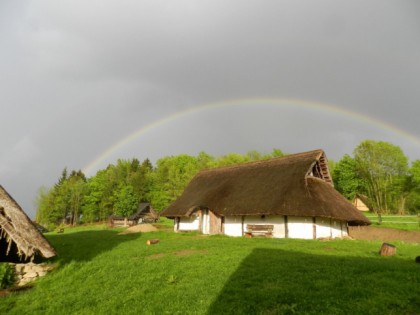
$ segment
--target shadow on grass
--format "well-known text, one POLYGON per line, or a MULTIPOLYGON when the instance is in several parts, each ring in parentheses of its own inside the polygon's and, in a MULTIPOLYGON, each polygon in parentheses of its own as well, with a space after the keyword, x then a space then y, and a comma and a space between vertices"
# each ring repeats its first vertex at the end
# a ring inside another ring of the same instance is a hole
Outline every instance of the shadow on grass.
POLYGON ((133 240, 140 237, 140 233, 121 235, 117 234, 121 231, 115 230, 95 230, 91 231, 86 231, 58 234, 53 234, 45 235, 54 248, 56 249, 58 256, 52 259, 52 261, 59 261, 64 264, 73 261, 87 261, 91 260, 98 255, 104 252, 109 251, 124 242, 133 240))
POLYGON ((416 263, 391 257, 364 258, 323 255, 313 255, 290 251, 271 249, 255 249, 242 263, 236 271, 225 284, 224 288, 208 310, 208 314, 390 314, 420 314, 420 268, 416 263))

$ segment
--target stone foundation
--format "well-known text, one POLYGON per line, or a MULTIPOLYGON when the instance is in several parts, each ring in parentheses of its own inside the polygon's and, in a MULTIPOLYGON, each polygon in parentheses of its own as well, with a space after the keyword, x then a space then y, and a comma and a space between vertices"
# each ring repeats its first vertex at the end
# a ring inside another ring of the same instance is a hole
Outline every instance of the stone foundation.
POLYGON ((50 271, 55 267, 53 265, 41 264, 28 263, 26 264, 13 264, 15 269, 15 282, 17 286, 22 286, 39 278, 46 275, 50 271))

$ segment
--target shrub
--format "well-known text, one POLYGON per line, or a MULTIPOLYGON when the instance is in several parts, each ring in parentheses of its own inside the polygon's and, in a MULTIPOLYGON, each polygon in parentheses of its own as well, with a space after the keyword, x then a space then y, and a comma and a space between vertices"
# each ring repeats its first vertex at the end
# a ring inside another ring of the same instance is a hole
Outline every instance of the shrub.
POLYGON ((3 289, 8 287, 12 285, 14 281, 14 269, 12 265, 7 263, 0 263, 0 289, 3 289))

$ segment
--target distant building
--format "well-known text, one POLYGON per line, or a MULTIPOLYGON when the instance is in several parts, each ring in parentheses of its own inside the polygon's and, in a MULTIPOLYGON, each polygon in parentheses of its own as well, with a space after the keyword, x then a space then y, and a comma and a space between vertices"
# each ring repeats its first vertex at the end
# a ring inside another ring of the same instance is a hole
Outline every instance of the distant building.
POLYGON ((355 198, 353 200, 352 204, 360 211, 366 212, 369 211, 373 211, 373 207, 370 206, 369 198, 367 196, 360 194, 356 194, 355 198))
POLYGON ((124 226, 124 227, 136 225, 142 223, 154 223, 159 219, 159 215, 155 212, 149 203, 140 203, 139 206, 138 211, 132 215, 127 217, 119 216, 114 216, 114 215, 110 217, 110 222, 111 226, 124 226))

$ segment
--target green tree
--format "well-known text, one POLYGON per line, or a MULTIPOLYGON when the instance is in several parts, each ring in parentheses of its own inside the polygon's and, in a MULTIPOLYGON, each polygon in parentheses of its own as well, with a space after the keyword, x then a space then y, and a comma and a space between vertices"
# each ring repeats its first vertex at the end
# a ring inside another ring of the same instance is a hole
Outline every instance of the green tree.
POLYGON ((84 221, 89 222, 98 220, 103 221, 107 220, 114 210, 114 192, 118 187, 118 183, 114 175, 114 165, 109 165, 106 169, 98 171, 95 176, 89 179, 87 185, 87 191, 83 208, 84 221))
POLYGON ((139 200, 144 202, 148 201, 147 196, 149 188, 148 179, 148 175, 153 169, 152 165, 148 159, 144 160, 141 165, 137 159, 133 159, 131 163, 132 163, 128 180, 126 184, 132 186, 135 194, 139 200))
POLYGON ((250 160, 249 156, 236 153, 230 153, 228 154, 227 154, 218 158, 217 161, 217 165, 214 166, 224 166, 238 164, 249 162, 250 160))
POLYGON ((415 160, 412 164, 411 168, 410 169, 410 173, 412 178, 413 184, 413 189, 420 191, 420 160, 415 160))
POLYGON ((356 193, 365 193, 366 189, 363 181, 358 174, 357 169, 357 164, 355 160, 350 156, 346 153, 338 162, 334 164, 334 167, 332 171, 332 175, 335 188, 338 191, 349 200, 354 199, 356 193))
POLYGON ((86 185, 86 178, 84 174, 79 170, 78 172, 72 171, 69 178, 67 179, 66 184, 68 192, 68 208, 69 212, 68 214, 70 218, 70 224, 75 225, 79 222, 79 216, 81 215, 86 185))
POLYGON ((366 140, 357 146, 354 152, 354 157, 356 162, 358 174, 366 183, 367 193, 373 204, 381 222, 381 214, 386 213, 390 210, 390 206, 396 206, 392 204, 394 196, 390 193, 392 186, 395 190, 395 185, 403 178, 407 176, 408 166, 408 159, 399 147, 387 142, 366 140))
POLYGON ((38 191, 37 202, 37 212, 36 217, 38 222, 49 225, 57 224, 65 222, 69 217, 71 224, 76 224, 78 218, 80 214, 83 201, 85 178, 84 174, 80 171, 72 171, 69 176, 66 167, 57 182, 51 189, 42 188, 38 191))
POLYGON ((285 156, 285 155, 282 150, 278 149, 279 148, 274 148, 272 151, 271 156, 274 157, 281 157, 285 156))
POLYGON ((247 152, 245 156, 246 156, 247 160, 251 161, 255 161, 262 160, 263 158, 263 156, 259 151, 255 150, 251 150, 247 152))
POLYGON ((68 212, 69 198, 69 194, 67 182, 68 177, 66 168, 63 169, 62 175, 54 186, 50 193, 50 197, 51 207, 49 211, 49 223, 55 224, 64 223, 66 219, 68 212))
POLYGON ((409 172, 410 174, 408 181, 409 188, 409 192, 407 196, 407 200, 406 205, 409 212, 415 214, 420 214, 420 160, 417 160, 413 162, 409 172))
POLYGON ((198 165, 197 158, 184 154, 180 154, 182 155, 166 157, 159 159, 155 170, 150 177, 150 186, 149 198, 155 209, 162 210, 168 206, 170 202, 174 200, 179 196, 180 196, 186 186, 199 169, 198 165))
POLYGON ((47 188, 43 186, 39 188, 35 202, 37 210, 36 215, 36 222, 37 222, 44 225, 49 225, 50 223, 50 210, 53 206, 53 203, 51 189, 47 188))
POLYGON ((196 159, 197 159, 197 166, 199 170, 201 170, 214 167, 215 165, 215 158, 207 153, 203 151, 201 151, 198 155, 196 159))
POLYGON ((115 199, 114 208, 114 213, 119 216, 129 216, 133 214, 137 210, 139 203, 138 197, 135 195, 133 187, 129 185, 121 185, 118 190, 116 190, 114 195, 115 199))

